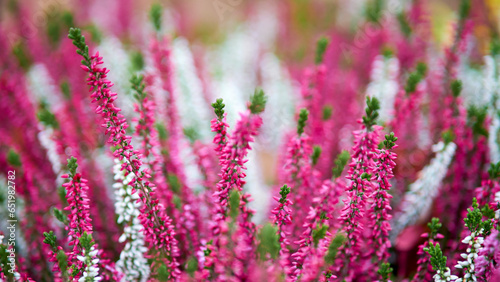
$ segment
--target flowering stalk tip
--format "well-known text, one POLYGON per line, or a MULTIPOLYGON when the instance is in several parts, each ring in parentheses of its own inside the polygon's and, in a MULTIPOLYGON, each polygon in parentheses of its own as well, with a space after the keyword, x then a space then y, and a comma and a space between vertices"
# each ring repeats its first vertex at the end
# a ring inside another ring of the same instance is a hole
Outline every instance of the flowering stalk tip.
POLYGON ((300 110, 298 123, 297 126, 297 134, 300 135, 304 132, 304 129, 306 125, 306 123, 308 119, 309 111, 306 109, 304 108, 300 110))
POLYGON ((250 104, 249 108, 252 114, 258 114, 264 111, 267 100, 267 97, 262 89, 256 89, 255 92, 250 99, 250 104))
POLYGON ((324 58, 324 54, 327 48, 329 43, 329 39, 325 37, 321 37, 317 42, 317 44, 315 60, 316 65, 318 65, 322 63, 324 58))

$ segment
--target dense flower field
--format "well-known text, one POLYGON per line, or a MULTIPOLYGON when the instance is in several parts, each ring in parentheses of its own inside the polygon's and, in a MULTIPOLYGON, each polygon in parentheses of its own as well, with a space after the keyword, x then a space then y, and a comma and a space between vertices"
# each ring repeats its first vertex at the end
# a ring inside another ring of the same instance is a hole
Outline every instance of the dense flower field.
POLYGON ((206 1, 218 20, 215 31, 191 18, 199 8, 181 1, 161 4, 141 1, 8 1, 0 6, 0 281, 500 281, 500 41, 493 1, 460 0, 452 5, 447 16, 435 12, 440 1, 278 1, 206 1), (322 27, 308 25, 316 19, 322 27))

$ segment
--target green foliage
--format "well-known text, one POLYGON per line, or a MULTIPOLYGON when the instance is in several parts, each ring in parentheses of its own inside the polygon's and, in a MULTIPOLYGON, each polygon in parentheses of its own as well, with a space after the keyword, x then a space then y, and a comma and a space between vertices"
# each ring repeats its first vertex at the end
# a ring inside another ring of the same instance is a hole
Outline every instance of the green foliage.
POLYGON ((490 52, 492 56, 496 56, 500 54, 500 41, 498 37, 496 36, 492 38, 490 44, 490 52))
POLYGON ((145 63, 143 54, 139 51, 135 51, 131 53, 130 58, 131 66, 133 71, 140 71, 144 69, 145 63))
POLYGON ((431 223, 430 221, 427 225, 429 227, 430 231, 429 238, 433 238, 439 233, 439 229, 443 226, 442 225, 440 222, 439 218, 434 217, 434 218, 431 219, 431 223))
POLYGON ((430 261, 434 271, 439 271, 442 273, 446 272, 446 268, 447 257, 443 255, 442 251, 438 242, 435 246, 431 241, 428 248, 424 248, 424 251, 428 253, 431 256, 430 261))
POLYGON ((324 54, 327 48, 329 43, 329 39, 325 37, 321 37, 317 42, 317 46, 316 50, 315 61, 316 65, 318 65, 322 63, 324 58, 324 54))
POLYGON ((21 162, 20 157, 13 149, 9 149, 8 153, 7 154, 7 161, 9 164, 10 165, 14 167, 19 167, 21 166, 21 162))
POLYGON ((195 141, 200 139, 200 136, 198 130, 197 130, 193 127, 187 127, 182 129, 184 134, 188 139, 191 143, 194 143, 195 141))
POLYGON ((32 65, 33 61, 24 42, 23 41, 19 41, 13 46, 12 51, 12 55, 16 58, 19 65, 23 70, 27 71, 30 67, 32 65))
POLYGON ((86 26, 85 26, 84 30, 90 33, 90 37, 91 41, 97 44, 100 44, 102 40, 103 34, 95 24, 90 24, 86 26))
POLYGON ((172 198, 172 202, 177 210, 182 211, 182 202, 181 198, 177 195, 174 194, 172 198))
POLYGON ((154 3, 151 7, 149 14, 149 17, 152 23, 154 28, 155 28, 156 32, 160 32, 161 28, 162 20, 162 16, 163 10, 162 6, 158 3, 154 3))
POLYGON ((337 159, 335 160, 335 164, 332 170, 333 176, 333 178, 337 178, 341 176, 342 173, 350 158, 350 155, 348 151, 344 150, 337 156, 337 159))
POLYGON ((362 178, 360 179, 364 179, 369 180, 371 179, 371 174, 367 173, 368 172, 363 172, 360 177, 362 178))
POLYGON ((298 135, 300 135, 304 132, 304 128, 305 128, 309 113, 307 109, 304 108, 300 110, 298 122, 297 127, 297 131, 298 135))
POLYGON ((412 29, 408 21, 408 19, 405 13, 404 12, 400 12, 397 16, 397 18, 401 31, 402 32, 404 36, 408 38, 411 34, 412 33, 412 29))
POLYGON ((214 111, 220 122, 223 119, 224 115, 224 109, 225 105, 222 98, 219 98, 215 101, 217 102, 212 103, 212 107, 214 108, 214 111))
POLYGON ((331 265, 334 263, 339 249, 345 241, 345 237, 342 234, 338 233, 332 241, 329 246, 328 251, 325 257, 325 261, 327 265, 331 265))
POLYGON ((388 135, 385 135, 385 140, 383 141, 384 147, 388 149, 392 149, 395 145, 395 143, 398 139, 399 138, 395 137, 394 132, 392 132, 388 135))
POLYGON ((394 56, 394 51, 390 48, 386 46, 385 45, 382 49, 381 53, 384 58, 387 59, 388 59, 394 56))
POLYGON ((393 270, 394 269, 390 267, 390 263, 381 263, 377 272, 381 277, 380 282, 385 282, 389 281, 389 277, 393 270))
POLYGON ((165 141, 168 137, 168 133, 164 124, 159 122, 158 121, 155 125, 155 127, 158 133, 159 138, 161 141, 165 141))
POLYGON ((44 101, 43 100, 40 104, 40 109, 37 114, 37 117, 39 121, 43 124, 48 127, 51 127, 57 129, 59 128, 59 124, 55 116, 48 108, 48 104, 44 101))
POLYGON ((455 136, 452 130, 450 129, 448 130, 447 130, 442 133, 442 137, 445 144, 447 144, 454 141, 455 137, 455 136))
POLYGON ((186 266, 186 272, 192 277, 194 277, 194 274, 198 268, 198 262, 197 258, 193 256, 187 261, 186 266))
POLYGON ((315 229, 312 230, 312 237, 315 248, 316 247, 318 246, 319 240, 323 239, 326 235, 326 233, 328 230, 328 225, 317 225, 315 229))
POLYGON ((468 109, 467 114, 468 112, 468 120, 469 124, 473 131, 474 135, 478 136, 481 135, 487 137, 488 137, 488 131, 484 125, 487 117, 487 107, 478 107, 474 105, 471 105, 468 109))
POLYGON ((263 90, 261 89, 256 89, 254 93, 250 99, 250 104, 249 108, 252 114, 258 114, 264 111, 267 100, 267 98, 263 90))
POLYGON ((332 106, 328 105, 325 105, 323 108, 322 113, 322 117, 323 121, 329 120, 331 118, 333 111, 333 110, 332 106))
POLYGON ((320 146, 316 145, 313 148, 313 152, 311 156, 312 164, 313 166, 317 164, 319 157, 321 154, 322 150, 320 146))
POLYGON ((67 159, 68 165, 67 164, 68 169, 70 172, 72 176, 74 176, 78 167, 77 160, 75 157, 72 157, 67 159))
POLYGON ((489 205, 486 205, 481 208, 481 212, 483 216, 489 219, 493 219, 495 216, 495 210, 490 208, 489 205))
POLYGON ((56 236, 55 236, 53 231, 49 231, 51 232, 44 232, 43 234, 45 238, 43 241, 43 243, 47 244, 53 248, 51 249, 57 249, 57 240, 56 236))
POLYGON ((419 83, 424 79, 427 71, 427 66, 425 63, 419 62, 416 67, 415 71, 411 73, 410 74, 407 80, 406 87, 405 85, 405 90, 407 94, 413 93, 416 89, 418 84, 419 83))
POLYGON ((459 12, 459 18, 460 20, 464 20, 468 15, 470 10, 471 4, 470 0, 462 0, 460 5, 459 12))
POLYGON ((259 254, 262 260, 266 259, 266 255, 269 254, 272 259, 277 259, 280 249, 279 237, 277 227, 272 224, 268 224, 264 225, 258 234, 258 238, 259 242, 257 247, 257 251, 259 254))
POLYGON ((146 86, 144 82, 144 76, 142 75, 133 75, 130 80, 131 86, 134 92, 133 96, 140 104, 147 97, 147 93, 144 91, 146 86))
POLYGON ((229 194, 229 202, 228 200, 229 206, 229 214, 234 221, 238 215, 239 211, 240 201, 240 194, 238 190, 234 189, 233 188, 229 194))
POLYGON ((65 80, 61 82, 60 87, 61 91, 66 99, 69 99, 71 96, 70 86, 68 82, 65 80))
POLYGON ((362 117, 364 125, 366 126, 367 130, 371 130, 371 127, 376 124, 376 121, 378 117, 379 116, 378 111, 380 108, 380 104, 378 99, 374 97, 373 98, 368 96, 367 95, 366 102, 367 106, 365 110, 366 115, 362 117))
POLYGON ((167 175, 167 181, 172 191, 177 194, 180 193, 181 185, 181 183, 179 179, 175 174, 169 173, 167 175))
POLYGON ((165 264, 161 264, 157 271, 157 279, 160 281, 170 281, 170 274, 166 265, 165 264))
POLYGON ((378 23, 382 16, 384 5, 384 1, 382 0, 371 0, 371 1, 367 3, 366 11, 366 15, 367 21, 375 23, 378 23))
POLYGON ((500 162, 496 163, 498 164, 493 164, 493 162, 488 170, 488 172, 490 179, 495 180, 499 178, 500 178, 500 162))
POLYGON ((65 225, 68 225, 68 222, 67 217, 64 213, 64 212, 55 207, 53 207, 53 213, 57 220, 58 220, 65 225))
POLYGON ((8 281, 15 281, 13 277, 14 277, 14 273, 12 273, 9 271, 11 268, 9 264, 9 260, 8 260, 11 250, 9 250, 7 246, 2 244, 1 246, 0 244, 0 268, 3 273, 7 279, 5 280, 8 281))
POLYGON ((91 251, 91 247, 96 243, 93 240, 92 235, 87 233, 85 231, 79 239, 80 244, 82 248, 86 251, 86 255, 87 254, 91 251))
POLYGON ((64 187, 60 186, 59 185, 57 193, 62 203, 67 203, 66 194, 67 196, 66 189, 64 187))
POLYGON ((284 202, 285 204, 287 196, 290 192, 290 188, 285 184, 285 185, 281 187, 280 192, 281 197, 279 201, 279 202, 283 204, 284 202))
POLYGON ((56 255, 56 258, 58 262, 59 267, 64 278, 66 276, 68 265, 68 259, 66 254, 63 250, 59 250, 56 255))
POLYGON ((56 46, 59 42, 61 38, 62 32, 67 30, 70 27, 74 25, 74 21, 73 14, 69 11, 60 12, 60 11, 53 12, 55 13, 50 13, 47 17, 46 30, 47 36, 52 46, 56 46))
POLYGON ((426 76, 427 72, 427 66, 426 64, 422 62, 418 62, 416 68, 416 72, 422 77, 420 78, 424 78, 426 76))
POLYGON ((461 80, 453 80, 450 85, 451 90, 454 97, 458 97, 460 94, 463 88, 463 85, 461 80))
POLYGON ((70 28, 68 36, 68 38, 72 40, 74 45, 78 48, 76 52, 81 56, 84 58, 81 62, 84 66, 90 67, 90 59, 88 46, 86 45, 85 38, 81 33, 81 30, 78 28, 70 28))

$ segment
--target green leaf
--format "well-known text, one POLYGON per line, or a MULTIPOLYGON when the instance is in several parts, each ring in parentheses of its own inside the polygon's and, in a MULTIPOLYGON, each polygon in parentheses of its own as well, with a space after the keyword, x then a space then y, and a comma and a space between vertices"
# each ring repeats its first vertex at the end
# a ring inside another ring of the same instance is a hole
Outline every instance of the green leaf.
POLYGON ((240 201, 240 194, 238 190, 234 189, 233 188, 229 194, 229 214, 234 221, 238 215, 239 211, 240 201))
POLYGON ((261 259, 264 260, 266 259, 266 255, 269 254, 272 259, 277 259, 280 249, 279 237, 277 227, 272 224, 268 223, 268 224, 264 225, 260 231, 258 235, 259 242, 257 247, 257 251, 259 254, 261 259))
POLYGON ((256 89, 250 100, 250 104, 249 108, 252 114, 258 114, 264 111, 267 100, 267 98, 263 90, 261 89, 256 89))
POLYGON ((317 42, 317 44, 315 60, 316 65, 318 65, 322 63, 324 58, 324 54, 327 48, 329 43, 329 39, 325 37, 321 37, 317 42))
POLYGON ((345 237, 342 234, 338 233, 332 241, 329 246, 328 251, 325 257, 325 261, 327 265, 333 265, 335 261, 338 251, 345 241, 345 237))
POLYGON ((19 167, 21 166, 21 162, 20 157, 13 149, 9 149, 9 150, 7 154, 7 161, 11 166, 15 167, 19 167))
POLYGON ((378 99, 374 97, 371 97, 367 96, 366 98, 366 102, 367 106, 365 110, 366 115, 362 117, 364 125, 366 126, 367 130, 371 130, 372 126, 376 124, 376 121, 378 117, 379 116, 378 111, 380 108, 380 104, 378 99))
POLYGON ((286 202, 287 196, 290 192, 291 189, 290 189, 286 184, 282 186, 280 190, 280 193, 279 193, 281 196, 280 200, 279 200, 282 204, 286 202))
POLYGON ((350 158, 350 155, 348 151, 344 150, 337 156, 337 158, 335 161, 335 165, 332 170, 333 176, 333 178, 337 178, 341 176, 342 173, 350 158))
POLYGON ((78 167, 77 160, 75 157, 70 157, 72 158, 67 159, 68 165, 68 169, 70 172, 72 176, 74 176, 78 167))
POLYGON ((459 96, 461 91, 462 91, 463 85, 461 80, 453 80, 450 85, 452 93, 454 97, 458 97, 459 96))
POLYGON ((156 32, 160 32, 161 28, 162 18, 163 9, 161 5, 158 3, 154 3, 151 7, 149 14, 149 17, 152 23, 154 28, 155 28, 156 32))
POLYGON ((312 164, 314 166, 316 165, 321 154, 322 150, 320 146, 316 145, 313 148, 313 152, 311 156, 312 164))
POLYGON ((224 115, 224 109, 225 105, 222 98, 219 98, 215 101, 217 102, 212 103, 212 107, 214 108, 214 111, 220 122, 223 119, 224 115))
POLYGON ((312 231, 312 237, 315 248, 318 246, 319 240, 325 238, 326 233, 328 230, 328 225, 319 225, 314 229, 312 231))
POLYGON ((323 107, 322 113, 322 117, 323 121, 329 120, 331 118, 333 111, 333 110, 332 106, 328 105, 327 105, 323 107))
POLYGON ((300 110, 298 123, 297 126, 297 131, 298 135, 300 135, 304 132, 304 128, 305 128, 309 113, 307 109, 304 108, 300 110))

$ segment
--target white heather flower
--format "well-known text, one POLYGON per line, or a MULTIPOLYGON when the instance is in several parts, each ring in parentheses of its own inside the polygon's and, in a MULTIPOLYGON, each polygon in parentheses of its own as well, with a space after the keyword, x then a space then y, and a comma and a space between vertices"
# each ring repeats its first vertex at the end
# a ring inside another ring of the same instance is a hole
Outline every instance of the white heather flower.
POLYGON ((144 236, 142 230, 142 226, 138 218, 140 205, 137 201, 139 198, 138 193, 132 194, 132 187, 128 185, 133 178, 133 174, 130 174, 125 177, 125 171, 121 170, 122 162, 115 158, 114 177, 116 182, 113 186, 116 198, 115 210, 118 217, 117 223, 125 223, 124 232, 119 238, 119 242, 127 242, 120 255, 120 259, 116 262, 116 268, 124 274, 122 281, 146 281, 150 273, 150 268, 144 255, 147 251, 144 240, 144 236))
POLYGON ((103 278, 99 276, 99 270, 97 264, 99 260, 97 257, 98 250, 96 250, 94 246, 93 246, 88 254, 85 254, 85 251, 83 251, 83 256, 77 256, 78 260, 82 261, 85 267, 84 266, 84 271, 82 277, 80 277, 78 281, 81 282, 87 281, 89 280, 94 281, 98 281, 102 279, 103 278))
POLYGON ((406 227, 416 222, 422 215, 426 214, 431 206, 434 199, 438 193, 438 189, 447 173, 450 164, 456 149, 456 144, 451 142, 446 145, 441 141, 433 146, 433 151, 437 153, 435 156, 427 166, 422 169, 417 180, 413 183, 409 185, 409 190, 404 196, 403 210, 396 217, 391 234, 391 241, 394 241, 400 232, 406 227))
POLYGON ((461 281, 465 282, 468 281, 477 281, 475 269, 476 270, 475 262, 478 257, 478 254, 481 250, 484 243, 484 237, 482 237, 483 233, 483 228, 479 232, 473 231, 469 236, 465 237, 461 242, 468 245, 466 252, 460 255, 463 260, 458 262, 458 264, 454 267, 460 269, 464 269, 464 278, 457 278, 454 282, 461 281))
POLYGON ((373 62, 371 72, 371 81, 368 86, 366 91, 368 96, 377 98, 380 102, 379 116, 381 121, 387 121, 392 118, 394 109, 394 101, 399 88, 398 82, 399 66, 399 62, 397 58, 391 57, 388 58, 379 54, 373 62))

